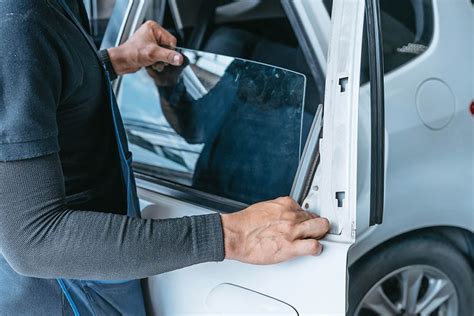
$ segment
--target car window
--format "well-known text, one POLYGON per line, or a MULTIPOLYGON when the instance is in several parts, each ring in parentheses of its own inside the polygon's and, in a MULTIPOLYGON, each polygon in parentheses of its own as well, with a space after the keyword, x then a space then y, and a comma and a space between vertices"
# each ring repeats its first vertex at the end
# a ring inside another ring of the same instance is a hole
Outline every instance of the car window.
MULTIPOLYGON (((298 143, 299 153, 305 144, 318 107, 323 104, 325 80, 324 70, 326 61, 320 60, 303 49, 305 37, 297 38, 295 30, 300 27, 297 19, 290 21, 280 1, 266 1, 264 5, 239 1, 234 3, 218 2, 214 16, 207 19, 195 19, 192 23, 184 22, 181 10, 189 11, 190 4, 197 4, 190 0, 180 0, 180 5, 174 6, 174 1, 153 0, 145 13, 145 19, 152 19, 157 21, 177 38, 179 46, 188 48, 195 47, 190 42, 196 42, 199 50, 222 56, 231 56, 272 66, 276 69, 284 68, 302 74, 306 78, 301 120, 293 126, 301 126, 298 143), (204 26, 206 30, 199 41, 193 41, 195 29, 204 26)), ((265 181, 263 176, 264 172, 256 173, 260 178, 252 182, 252 177, 245 177, 241 172, 242 188, 235 188, 236 184, 224 183, 230 187, 225 187, 220 183, 220 187, 211 189, 197 183, 195 173, 204 169, 196 167, 197 171, 169 159, 170 155, 169 150, 163 150, 159 159, 164 163, 174 167, 161 169, 152 164, 140 161, 135 153, 135 169, 149 176, 169 181, 247 203, 289 194, 298 162, 292 149, 291 160, 288 156, 285 163, 278 165, 278 171, 268 171, 279 156, 268 164, 267 173, 272 175, 265 181)), ((145 99, 161 98, 157 88, 151 89, 153 83, 147 71, 143 70, 135 74, 124 76, 121 80, 118 97, 121 104, 133 104, 138 98, 132 93, 124 93, 133 86, 144 93, 151 95, 145 99), (139 88, 137 82, 142 82, 139 88)), ((154 137, 163 142, 165 147, 171 143, 185 153, 183 160, 192 165, 198 166, 201 158, 202 144, 190 143, 174 136, 166 138, 156 136, 163 132, 180 135, 172 126, 160 125, 154 137)), ((137 111, 147 112, 146 100, 140 97, 140 105, 132 111, 122 108, 127 125, 140 125, 144 117, 151 118, 144 115, 137 119, 137 111)), ((132 148, 148 159, 158 159, 153 155, 132 143, 143 140, 136 137, 135 133, 128 133, 132 148)), ((181 187, 177 188, 171 183, 165 183, 169 187, 178 190, 177 194, 192 194, 188 198, 201 198, 203 194, 181 187)), ((326 12, 321 12, 324 22, 328 16, 326 12)), ((163 114, 153 113, 154 117, 167 117, 163 114)), ((253 159, 259 159, 265 155, 258 155, 253 159)), ((285 144, 277 141, 275 134, 275 144, 285 144)), ((142 142, 143 147, 149 145, 142 142)), ((262 152, 270 150, 262 148, 262 152)))
MULTIPOLYGON (((380 12, 384 60, 384 74, 392 71, 404 65, 420 55, 427 50, 433 37, 434 27, 433 9, 432 0, 380 0, 380 12)), ((361 84, 368 82, 368 55, 366 51, 367 44, 365 42, 362 63, 361 84)), ((323 0, 330 14, 333 0, 323 0)))
POLYGON ((91 34, 98 48, 100 47, 107 25, 112 14, 112 12, 116 2, 116 0, 83 0, 87 12, 89 17, 91 30, 91 34))
MULTIPOLYGON (((307 85, 305 97, 305 117, 314 117, 317 107, 323 103, 324 96, 325 76, 322 65, 317 66, 318 62, 314 57, 309 63, 300 41, 305 41, 304 37, 298 38, 294 29, 300 23, 296 21, 291 22, 284 9, 281 1, 215 1, 216 7, 213 18, 204 19, 192 18, 197 15, 200 10, 193 10, 189 8, 199 7, 201 1, 191 0, 172 0, 167 3, 176 3, 176 6, 170 5, 168 9, 172 14, 164 14, 163 25, 177 37, 179 45, 191 49, 191 42, 200 50, 217 54, 237 57, 289 69, 305 75, 307 79, 307 85), (205 31, 200 41, 196 39, 195 29, 205 27, 205 31)), ((303 142, 305 141, 310 130, 312 119, 305 119, 303 123, 303 142)), ((160 21, 160 14, 148 14, 148 16, 160 21)), ((154 0, 153 2, 157 8, 163 0, 154 0)))
POLYGON ((420 55, 427 50, 432 38, 434 26, 433 17, 432 0, 400 0, 395 2, 390 0, 380 0, 384 61, 385 72, 389 72, 407 63, 420 55))
POLYGON ((244 203, 250 203, 289 194, 298 165, 302 149, 302 136, 303 122, 313 118, 304 111, 305 76, 296 72, 273 66, 232 57, 184 49, 179 49, 185 57, 184 67, 158 65, 153 68, 143 69, 136 73, 123 76, 118 98, 131 149, 134 155, 135 170, 158 178, 244 203))

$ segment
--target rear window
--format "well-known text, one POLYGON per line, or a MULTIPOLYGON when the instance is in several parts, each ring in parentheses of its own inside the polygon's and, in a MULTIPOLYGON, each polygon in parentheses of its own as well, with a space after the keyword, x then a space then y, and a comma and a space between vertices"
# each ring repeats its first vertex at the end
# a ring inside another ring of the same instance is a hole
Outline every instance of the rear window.
MULTIPOLYGON (((384 72, 387 73, 409 62, 420 55, 428 49, 432 39, 434 28, 433 11, 432 0, 380 0, 381 20, 384 60, 384 72)), ((368 82, 368 66, 367 53, 363 52, 362 71, 361 83, 368 82)), ((330 15, 332 6, 333 0, 323 0, 326 8, 330 15)), ((366 42, 363 50, 367 49, 366 42)), ((364 41, 366 41, 366 35, 364 35, 364 41)))
POLYGON ((397 0, 399 1, 388 0, 380 1, 383 44, 384 60, 385 72, 389 72, 407 63, 420 55, 427 50, 432 38, 434 30, 432 0, 397 0))

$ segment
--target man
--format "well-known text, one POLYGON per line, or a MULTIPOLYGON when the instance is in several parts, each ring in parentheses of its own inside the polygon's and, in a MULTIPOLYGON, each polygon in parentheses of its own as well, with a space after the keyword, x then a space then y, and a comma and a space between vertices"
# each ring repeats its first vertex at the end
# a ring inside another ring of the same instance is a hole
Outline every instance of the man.
POLYGON ((298 256, 319 254, 322 248, 318 241, 328 232, 328 221, 304 211, 290 198, 282 198, 253 205, 243 211, 231 214, 215 214, 166 220, 147 220, 126 216, 133 198, 130 194, 133 181, 124 177, 124 160, 131 161, 128 152, 124 152, 122 132, 113 97, 108 93, 110 86, 104 73, 122 75, 159 62, 180 65, 184 58, 174 51, 161 46, 176 46, 176 39, 154 22, 147 22, 123 45, 96 54, 81 31, 87 28, 87 18, 81 0, 1 0, 0 5, 0 37, 2 44, 0 56, 0 315, 119 314, 144 315, 143 299, 137 279, 199 263, 229 259, 255 264, 273 264, 298 256))

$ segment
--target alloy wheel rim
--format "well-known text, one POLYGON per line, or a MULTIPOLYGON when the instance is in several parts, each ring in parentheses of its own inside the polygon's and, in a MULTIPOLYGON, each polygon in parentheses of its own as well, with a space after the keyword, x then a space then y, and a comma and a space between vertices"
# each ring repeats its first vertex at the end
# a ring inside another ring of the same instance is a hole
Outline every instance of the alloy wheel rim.
POLYGON ((387 275, 370 288, 357 307, 355 315, 362 316, 380 315, 425 316, 437 315, 438 316, 449 316, 458 314, 458 301, 454 285, 450 279, 441 271, 431 266, 423 265, 410 265, 394 271, 387 275))

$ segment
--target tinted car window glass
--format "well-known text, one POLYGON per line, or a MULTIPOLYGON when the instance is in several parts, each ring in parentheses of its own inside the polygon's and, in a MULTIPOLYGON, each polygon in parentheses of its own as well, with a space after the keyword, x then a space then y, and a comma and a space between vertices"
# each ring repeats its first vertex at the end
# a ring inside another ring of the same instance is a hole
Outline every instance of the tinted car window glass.
POLYGON ((380 1, 383 45, 385 72, 388 72, 410 61, 420 55, 427 50, 433 34, 433 23, 432 0, 401 0, 397 1, 387 0, 380 1))
POLYGON ((163 0, 153 0, 146 16, 159 22, 169 31, 178 38, 178 45, 191 49, 196 47, 185 46, 191 42, 191 36, 196 25, 206 24, 206 31, 199 44, 199 49, 207 52, 241 58, 272 65, 291 70, 305 75, 307 79, 306 84, 303 130, 302 139, 304 144, 309 133, 313 117, 319 105, 323 104, 325 80, 325 75, 322 70, 325 65, 319 65, 319 61, 315 57, 305 53, 300 42, 303 38, 298 39, 291 23, 288 18, 280 1, 265 1, 260 4, 257 0, 250 3, 243 1, 232 2, 226 1, 217 1, 216 13, 213 19, 196 21, 188 16, 197 13, 205 2, 189 0, 179 1, 180 5, 174 6, 164 5, 163 0), (179 19, 182 23, 177 23, 179 19), (190 10, 191 6, 194 10, 190 10))
MULTIPOLYGON (((427 50, 432 38, 434 25, 433 20, 432 4, 431 0, 400 0, 395 2, 388 0, 382 0, 380 3, 382 37, 383 43, 384 65, 384 72, 387 73, 409 62, 420 55, 427 50)), ((368 75, 369 63, 367 49, 367 34, 365 25, 362 59, 361 78, 361 84, 366 83, 369 79, 368 75)))
POLYGON ((298 73, 280 68, 236 58, 189 50, 181 50, 185 57, 185 65, 181 67, 159 65, 124 77, 118 99, 134 157, 136 170, 167 180, 241 202, 250 203, 289 194, 299 161, 302 147, 301 141, 305 83, 305 77, 298 73))

